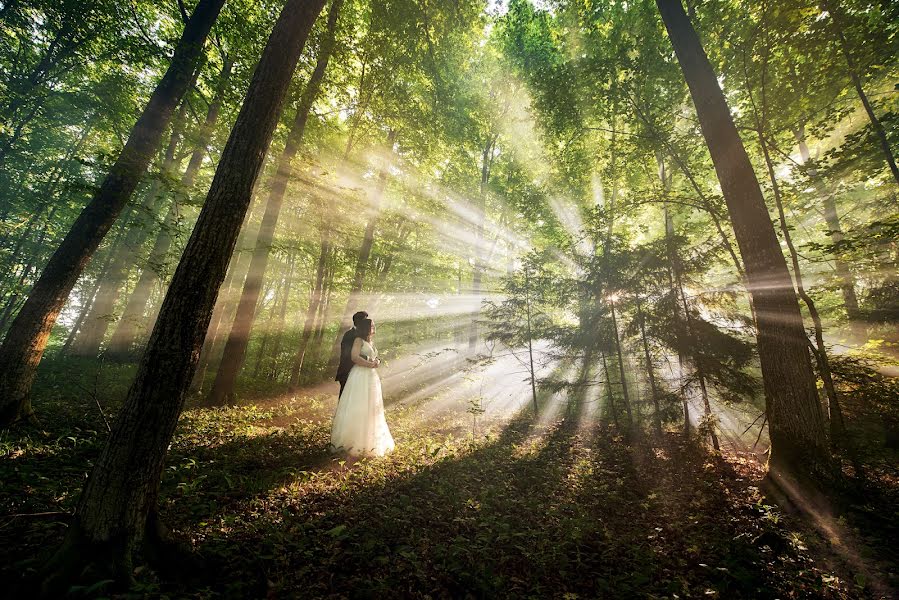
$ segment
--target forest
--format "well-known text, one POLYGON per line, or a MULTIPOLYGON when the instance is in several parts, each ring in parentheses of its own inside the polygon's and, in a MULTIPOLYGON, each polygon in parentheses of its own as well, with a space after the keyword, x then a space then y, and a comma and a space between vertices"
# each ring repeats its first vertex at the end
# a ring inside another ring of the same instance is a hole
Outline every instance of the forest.
POLYGON ((0 0, 0 598, 897 598, 899 589, 899 2, 875 0, 0 0), (357 310, 368 314, 374 358, 353 354, 351 379, 368 363, 396 448, 385 456, 357 456, 331 443, 345 380, 334 381, 357 310))

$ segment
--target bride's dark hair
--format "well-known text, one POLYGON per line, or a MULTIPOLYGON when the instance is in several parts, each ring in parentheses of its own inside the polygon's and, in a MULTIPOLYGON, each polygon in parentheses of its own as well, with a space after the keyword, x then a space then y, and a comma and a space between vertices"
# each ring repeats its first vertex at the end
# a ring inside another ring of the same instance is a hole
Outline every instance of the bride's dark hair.
POLYGON ((364 318, 358 323, 357 328, 359 332, 358 335, 360 338, 367 341, 371 335, 372 331, 373 324, 373 320, 369 318, 364 318))

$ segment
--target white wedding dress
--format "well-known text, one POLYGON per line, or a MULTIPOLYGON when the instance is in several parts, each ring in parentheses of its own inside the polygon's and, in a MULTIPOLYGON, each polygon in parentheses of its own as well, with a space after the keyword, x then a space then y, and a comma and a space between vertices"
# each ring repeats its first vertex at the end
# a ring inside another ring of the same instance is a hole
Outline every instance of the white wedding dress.
MULTIPOLYGON (((395 444, 386 422, 384 411, 381 384, 377 369, 354 365, 350 371, 342 394, 339 399, 332 425, 331 436, 332 449, 342 450, 352 455, 381 456, 392 451, 395 444)), ((360 354, 372 360, 377 359, 377 350, 368 342, 363 339, 360 354)))

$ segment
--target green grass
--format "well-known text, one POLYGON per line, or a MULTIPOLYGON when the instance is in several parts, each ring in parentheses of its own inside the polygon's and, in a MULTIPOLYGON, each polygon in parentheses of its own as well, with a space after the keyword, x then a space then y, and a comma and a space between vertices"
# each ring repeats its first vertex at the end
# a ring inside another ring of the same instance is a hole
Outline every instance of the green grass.
MULTIPOLYGON (((845 561, 813 528, 762 503, 757 487, 764 470, 746 455, 715 456, 677 434, 628 442, 603 425, 579 423, 579 407, 539 428, 528 415, 479 424, 475 435, 464 405, 424 420, 414 406, 391 406, 387 416, 399 447, 389 458, 350 461, 327 452, 332 398, 299 396, 222 409, 189 408, 183 415, 163 474, 162 518, 214 566, 191 584, 159 580, 150 570, 140 568, 135 594, 152 597, 473 598, 719 597, 723 598, 870 597, 878 568, 875 557, 865 557, 862 568, 845 561)), ((6 575, 28 573, 61 542, 68 514, 107 433, 95 398, 72 385, 53 388, 48 376, 40 383, 42 429, 19 427, 0 436, 0 514, 52 513, 44 516, 0 517, 0 562, 6 575)), ((102 385, 106 413, 114 413, 114 397, 127 379, 127 368, 109 373, 102 385)))

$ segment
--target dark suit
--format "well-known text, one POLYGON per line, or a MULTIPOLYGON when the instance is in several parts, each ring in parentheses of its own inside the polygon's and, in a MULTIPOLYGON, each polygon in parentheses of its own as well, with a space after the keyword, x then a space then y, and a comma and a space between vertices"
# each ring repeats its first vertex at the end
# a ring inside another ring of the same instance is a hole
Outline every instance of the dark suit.
POLYGON ((341 340, 340 347, 340 360, 335 379, 340 385, 339 397, 341 395, 348 378, 349 373, 353 366, 351 355, 353 344, 357 336, 357 329, 354 327, 345 332, 341 340))

